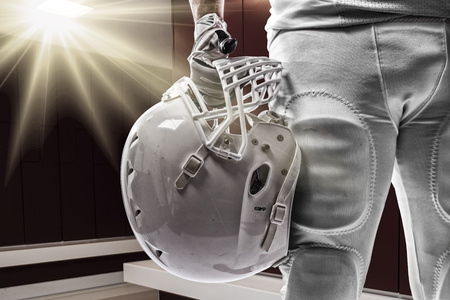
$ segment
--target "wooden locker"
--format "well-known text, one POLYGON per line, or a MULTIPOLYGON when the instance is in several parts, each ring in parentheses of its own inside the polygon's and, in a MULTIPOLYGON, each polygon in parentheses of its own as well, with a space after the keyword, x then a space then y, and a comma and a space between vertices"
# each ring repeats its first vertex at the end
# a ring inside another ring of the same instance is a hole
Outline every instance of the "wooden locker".
POLYGON ((128 230, 128 225, 121 195, 119 171, 115 169, 110 165, 95 165, 95 173, 96 221, 96 232, 97 238, 106 238, 124 236, 129 235, 128 230))
POLYGON ((238 42, 236 50, 229 56, 233 57, 244 56, 244 46, 245 40, 244 42, 243 18, 244 16, 242 8, 243 4, 243 0, 225 0, 225 6, 224 19, 228 26, 227 30, 232 37, 237 39, 238 42))
MULTIPOLYGON (((17 59, 15 55, 8 59, 0 61, 0 139, 2 142, 0 144, 0 247, 22 244, 24 243, 24 232, 23 215, 21 167, 20 166, 19 144, 15 142, 18 131, 18 104, 17 106, 18 94, 17 69, 13 67, 17 59)), ((4 44, 14 43, 14 39, 3 37, 0 45, 4 44)))
POLYGON ((399 293, 405 295, 412 295, 411 291, 409 281, 408 269, 406 243, 405 239, 403 226, 401 222, 400 223, 399 246, 399 293))
POLYGON ((182 0, 172 0, 173 28, 173 46, 174 56, 173 80, 174 82, 183 76, 189 76, 190 73, 187 59, 191 52, 194 40, 194 22, 188 1, 182 0))
POLYGON ((34 43, 30 48, 18 65, 18 75, 21 149, 24 215, 25 243, 29 244, 61 241, 60 180, 57 130, 55 124, 55 104, 54 100, 55 84, 51 77, 53 66, 50 56, 43 44, 34 43))
POLYGON ((387 198, 385 208, 378 230, 373 251, 371 262, 368 273, 365 286, 367 288, 398 293, 398 283, 399 271, 398 267, 399 263, 399 240, 400 236, 399 227, 400 218, 395 191, 392 186, 387 198))
POLYGON ((244 54, 250 56, 268 56, 266 32, 264 27, 270 14, 269 12, 270 6, 269 0, 243 0, 243 8, 244 12, 243 23, 244 34, 243 32, 244 44, 243 46, 244 50, 244 54))
POLYGON ((62 48, 57 48, 55 55, 58 109, 58 133, 60 164, 61 195, 62 231, 62 239, 66 241, 89 239, 95 238, 95 208, 93 162, 92 119, 90 112, 92 108, 91 99, 91 78, 89 65, 84 59, 85 53, 62 48))
POLYGON ((89 54, 96 67, 92 67, 92 110, 93 130, 95 146, 94 158, 95 164, 112 164, 117 170, 119 167, 121 152, 118 140, 122 132, 123 124, 123 102, 122 79, 122 72, 119 67, 115 64, 112 58, 94 54, 89 54))

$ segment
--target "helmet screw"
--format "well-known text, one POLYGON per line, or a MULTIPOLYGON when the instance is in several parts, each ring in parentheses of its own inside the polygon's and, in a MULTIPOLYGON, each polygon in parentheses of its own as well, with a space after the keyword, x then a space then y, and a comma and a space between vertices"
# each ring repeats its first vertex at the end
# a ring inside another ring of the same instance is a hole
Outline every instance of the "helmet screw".
POLYGON ((282 175, 285 176, 289 173, 288 172, 286 169, 283 169, 281 172, 282 175))
POLYGON ((225 144, 228 145, 230 144, 230 140, 227 138, 225 138, 224 141, 225 144))
POLYGON ((284 139, 283 135, 278 135, 277 138, 277 140, 281 142, 281 141, 285 140, 284 139))
POLYGON ((270 149, 270 145, 266 144, 262 145, 261 147, 264 152, 268 152, 270 149))
POLYGON ((257 139, 253 139, 252 142, 252 144, 256 146, 257 144, 258 146, 258 142, 259 143, 257 139))

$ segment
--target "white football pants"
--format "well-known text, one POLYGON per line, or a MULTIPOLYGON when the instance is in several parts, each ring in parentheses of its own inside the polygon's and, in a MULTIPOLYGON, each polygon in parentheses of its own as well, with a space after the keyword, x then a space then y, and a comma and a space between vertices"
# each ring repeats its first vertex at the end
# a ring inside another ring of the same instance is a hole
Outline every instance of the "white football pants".
POLYGON ((342 28, 269 32, 270 56, 283 62, 285 70, 282 90, 272 109, 286 118, 297 139, 302 152, 302 166, 293 206, 289 260, 281 268, 283 275, 282 298, 288 300, 357 300, 361 294, 370 260, 374 239, 392 179, 396 191, 407 241, 409 273, 414 300, 450 300, 450 72, 449 67, 450 21, 441 19, 404 18, 397 21, 342 28))

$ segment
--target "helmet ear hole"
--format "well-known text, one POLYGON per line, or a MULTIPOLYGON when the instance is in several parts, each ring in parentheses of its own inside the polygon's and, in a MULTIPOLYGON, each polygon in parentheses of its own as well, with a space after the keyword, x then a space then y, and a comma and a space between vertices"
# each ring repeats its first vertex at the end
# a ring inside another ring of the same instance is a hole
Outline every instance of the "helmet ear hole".
POLYGON ((134 169, 130 160, 129 162, 128 160, 127 165, 127 175, 130 176, 134 171, 134 169))
POLYGON ((250 181, 249 192, 251 195, 255 195, 261 191, 265 186, 267 180, 269 176, 270 169, 269 165, 265 164, 263 164, 253 172, 252 176, 250 181))
POLYGON ((164 252, 162 250, 158 249, 152 245, 152 244, 147 241, 145 241, 145 243, 148 248, 151 252, 152 253, 158 258, 161 258, 162 254, 164 254, 164 252))
POLYGON ((131 208, 134 218, 133 222, 134 221, 136 225, 136 228, 140 228, 142 224, 142 218, 144 214, 140 208, 133 199, 129 199, 130 208, 131 208))

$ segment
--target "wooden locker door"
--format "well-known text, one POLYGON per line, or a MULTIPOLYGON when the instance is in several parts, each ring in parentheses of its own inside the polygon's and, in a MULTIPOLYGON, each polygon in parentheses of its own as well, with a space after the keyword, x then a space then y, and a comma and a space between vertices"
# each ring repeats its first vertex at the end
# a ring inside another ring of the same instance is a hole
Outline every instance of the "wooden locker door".
POLYGON ((412 295, 409 282, 408 270, 406 243, 405 239, 403 226, 401 222, 400 224, 399 245, 399 293, 405 295, 412 295))
POLYGON ((50 54, 42 43, 33 43, 18 65, 19 106, 20 114, 20 132, 24 213, 25 235, 25 243, 30 244, 60 241, 62 233, 61 226, 60 181, 57 129, 56 125, 55 82, 52 74, 54 66, 49 58, 50 54))
POLYGON ((96 151, 94 152, 95 164, 108 164, 117 170, 119 169, 122 149, 120 143, 123 125, 123 100, 122 77, 122 72, 118 66, 113 62, 111 58, 99 55, 89 54, 94 64, 91 75, 92 81, 92 108, 91 112, 93 123, 93 133, 96 151))
POLYGON ((95 201, 94 196, 92 122, 90 114, 91 104, 91 79, 89 65, 83 60, 83 54, 76 51, 63 48, 55 47, 55 60, 56 68, 55 72, 57 84, 58 114, 58 132, 60 163, 62 228, 64 241, 91 239, 95 238, 95 201))
POLYGON ((253 56, 268 56, 267 45, 267 40, 265 28, 266 21, 270 15, 269 8, 270 10, 270 4, 269 0, 243 0, 243 8, 244 12, 243 19, 243 30, 244 28, 243 39, 244 55, 253 56))
POLYGON ((365 286, 367 288, 397 293, 399 290, 398 282, 399 278, 399 271, 398 267, 399 263, 399 242, 400 234, 399 229, 400 221, 400 217, 394 190, 392 185, 386 201, 386 205, 383 214, 378 230, 373 251, 371 262, 368 273, 365 286))
POLYGON ((194 24, 190 7, 188 1, 182 0, 172 0, 172 11, 173 33, 173 48, 174 54, 173 59, 173 81, 175 82, 183 76, 189 76, 190 73, 187 59, 191 52, 194 39, 193 35, 194 33, 194 24))
MULTIPOLYGON (((14 66, 18 58, 16 55, 11 55, 9 58, 5 57, 0 62, 0 141, 0 181, 0 247, 5 246, 24 244, 23 206, 22 199, 22 188, 20 160, 20 150, 18 140, 15 138, 18 133, 18 93, 17 70, 14 66)), ((3 37, 0 45, 6 46, 15 43, 15 39, 11 38, 3 37)))
POLYGON ((95 136, 94 166, 95 194, 96 232, 97 238, 104 238, 130 235, 123 205, 120 187, 120 161, 122 148, 123 108, 123 74, 119 67, 108 58, 98 55, 91 56, 99 70, 94 70, 92 74, 93 107, 92 114, 95 136))
POLYGON ((226 0, 225 3, 224 19, 228 25, 227 30, 231 36, 237 40, 237 49, 229 56, 233 57, 244 56, 244 30, 243 16, 244 16, 242 8, 243 4, 243 0, 226 0))

